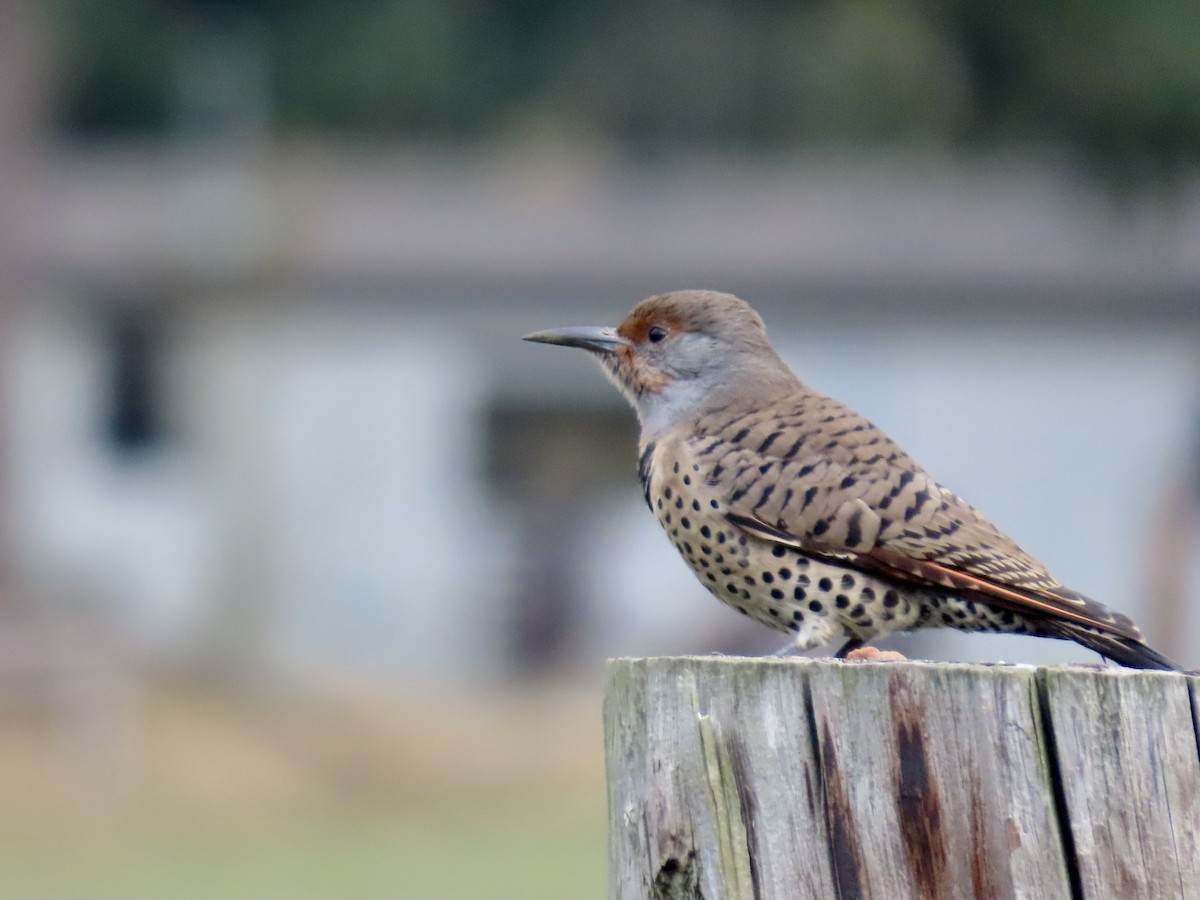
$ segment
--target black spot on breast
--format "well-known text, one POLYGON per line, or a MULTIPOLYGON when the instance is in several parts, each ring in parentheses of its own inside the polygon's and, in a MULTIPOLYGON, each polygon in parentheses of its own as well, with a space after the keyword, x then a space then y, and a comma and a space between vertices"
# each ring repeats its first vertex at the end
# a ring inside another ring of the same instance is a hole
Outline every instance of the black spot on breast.
POLYGON ((847 573, 842 576, 840 583, 843 588, 849 588, 853 587, 855 580, 853 576, 847 573))
POLYGON ((819 536, 828 531, 830 524, 827 520, 821 519, 812 527, 812 534, 815 536, 819 536))
POLYGON ((808 605, 810 610, 815 613, 819 613, 823 611, 823 605, 820 601, 816 600, 811 600, 808 605))
POLYGON ((685 530, 689 530, 691 526, 690 519, 685 516, 680 519, 680 524, 685 530))
POLYGON ((775 577, 772 572, 767 571, 762 573, 762 578, 763 582, 768 584, 773 583, 775 577))
POLYGON ((882 602, 884 607, 889 608, 893 608, 897 606, 899 602, 899 594, 894 590, 888 589, 890 590, 885 591, 882 602))
POLYGON ((771 589, 771 595, 773 599, 780 600, 784 599, 784 592, 777 588, 771 589))
POLYGON ((731 439, 731 443, 740 443, 744 438, 748 436, 750 432, 750 428, 743 428, 736 433, 731 439))
POLYGON ((794 599, 798 602, 806 600, 806 592, 803 587, 798 587, 794 589, 793 595, 794 599))
POLYGON ((818 582, 818 588, 823 592, 828 592, 832 590, 833 585, 831 579, 827 577, 823 577, 818 582))
POLYGON ((845 595, 839 594, 835 599, 835 604, 838 609, 846 609, 850 604, 849 598, 845 595))
POLYGON ((791 570, 785 567, 778 570, 778 577, 783 581, 790 581, 792 576, 791 570))
POLYGON ((800 509, 802 511, 810 505, 817 495, 819 491, 818 486, 810 486, 805 492, 802 498, 800 509))
POLYGON ((856 478, 853 476, 845 476, 839 484, 839 488, 844 490, 853 486, 856 484, 856 478))

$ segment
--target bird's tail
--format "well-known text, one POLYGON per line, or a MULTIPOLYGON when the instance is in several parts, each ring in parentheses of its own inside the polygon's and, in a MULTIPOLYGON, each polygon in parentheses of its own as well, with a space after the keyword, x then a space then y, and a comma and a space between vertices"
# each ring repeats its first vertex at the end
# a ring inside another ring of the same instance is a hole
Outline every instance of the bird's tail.
POLYGON ((1132 668, 1183 672, 1184 668, 1139 639, 1082 625, 1074 622, 1061 621, 1055 622, 1052 629, 1053 636, 1074 641, 1117 663, 1132 668))

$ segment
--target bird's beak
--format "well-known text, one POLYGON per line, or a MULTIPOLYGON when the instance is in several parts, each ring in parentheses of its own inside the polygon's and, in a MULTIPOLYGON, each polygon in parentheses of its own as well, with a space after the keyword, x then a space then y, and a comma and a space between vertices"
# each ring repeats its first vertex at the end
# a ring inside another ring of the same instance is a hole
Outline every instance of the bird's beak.
POLYGON ((614 328, 598 326, 570 326, 541 331, 526 335, 523 340, 542 343, 581 348, 600 353, 609 354, 624 346, 630 346, 630 342, 618 334, 614 328))

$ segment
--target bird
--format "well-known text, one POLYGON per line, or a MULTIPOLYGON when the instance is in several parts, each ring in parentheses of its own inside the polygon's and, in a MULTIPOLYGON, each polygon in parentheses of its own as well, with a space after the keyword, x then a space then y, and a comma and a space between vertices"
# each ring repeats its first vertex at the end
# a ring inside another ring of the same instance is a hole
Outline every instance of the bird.
POLYGON ((786 649, 796 653, 838 643, 837 658, 872 658, 868 644, 893 632, 943 627, 972 632, 1003 632, 1073 641, 1127 667, 1179 671, 1180 667, 1150 646, 1131 619, 1066 586, 973 507, 936 481, 873 422, 801 381, 770 344, 763 318, 740 297, 715 291, 685 290, 651 296, 639 302, 617 327, 573 326, 534 332, 523 340, 587 350, 635 409, 640 425, 638 475, 645 502, 700 583, 727 606, 789 637, 786 649))

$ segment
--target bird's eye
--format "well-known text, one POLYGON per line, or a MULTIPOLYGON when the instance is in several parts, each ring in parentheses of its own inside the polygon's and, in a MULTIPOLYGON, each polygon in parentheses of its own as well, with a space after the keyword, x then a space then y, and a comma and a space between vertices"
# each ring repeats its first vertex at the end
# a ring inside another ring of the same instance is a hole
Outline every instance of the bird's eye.
POLYGON ((667 329, 661 326, 652 326, 647 333, 648 340, 653 343, 661 342, 667 335, 667 329))

